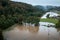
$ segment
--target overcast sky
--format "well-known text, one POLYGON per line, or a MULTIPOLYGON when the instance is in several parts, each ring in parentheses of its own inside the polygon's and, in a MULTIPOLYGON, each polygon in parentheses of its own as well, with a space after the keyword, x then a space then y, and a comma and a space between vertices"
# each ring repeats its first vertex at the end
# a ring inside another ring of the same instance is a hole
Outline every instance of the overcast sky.
POLYGON ((56 6, 60 6, 60 0, 12 0, 15 1, 22 2, 34 5, 44 5, 42 6, 51 5, 56 6))

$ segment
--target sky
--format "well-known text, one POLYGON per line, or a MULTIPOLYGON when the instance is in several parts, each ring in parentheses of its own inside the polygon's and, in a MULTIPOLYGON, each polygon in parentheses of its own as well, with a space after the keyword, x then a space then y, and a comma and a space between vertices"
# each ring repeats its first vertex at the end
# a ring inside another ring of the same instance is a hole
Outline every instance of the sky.
POLYGON ((49 5, 56 6, 60 6, 60 0, 11 0, 13 1, 22 2, 34 5, 43 5, 44 6, 49 5))

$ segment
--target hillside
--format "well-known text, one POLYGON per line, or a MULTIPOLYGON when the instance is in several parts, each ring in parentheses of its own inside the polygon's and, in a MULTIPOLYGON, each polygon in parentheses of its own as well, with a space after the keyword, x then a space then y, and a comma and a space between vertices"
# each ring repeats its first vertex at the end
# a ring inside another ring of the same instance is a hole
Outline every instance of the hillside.
POLYGON ((4 1, 0 1, 0 28, 4 29, 8 28, 13 25, 17 23, 21 25, 22 25, 22 21, 23 22, 27 23, 25 22, 30 23, 36 23, 34 24, 38 25, 38 23, 40 20, 40 18, 37 18, 41 16, 42 12, 38 11, 39 10, 30 4, 19 2, 10 1, 6 1, 2 0, 4 1))
POLYGON ((4 3, 1 3, 0 8, 2 7, 5 8, 1 5, 5 5, 5 7, 8 7, 17 8, 21 10, 29 12, 29 11, 32 12, 34 11, 34 9, 32 5, 26 3, 18 2, 9 1, 8 4, 4 3))

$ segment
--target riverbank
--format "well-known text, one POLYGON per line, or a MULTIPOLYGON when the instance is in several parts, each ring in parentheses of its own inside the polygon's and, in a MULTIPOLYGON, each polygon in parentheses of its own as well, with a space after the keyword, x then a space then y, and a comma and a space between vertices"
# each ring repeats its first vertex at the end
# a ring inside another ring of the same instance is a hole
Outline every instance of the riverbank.
POLYGON ((40 19, 40 22, 47 22, 54 23, 54 24, 58 23, 58 20, 56 19, 51 18, 48 18, 44 19, 40 19))

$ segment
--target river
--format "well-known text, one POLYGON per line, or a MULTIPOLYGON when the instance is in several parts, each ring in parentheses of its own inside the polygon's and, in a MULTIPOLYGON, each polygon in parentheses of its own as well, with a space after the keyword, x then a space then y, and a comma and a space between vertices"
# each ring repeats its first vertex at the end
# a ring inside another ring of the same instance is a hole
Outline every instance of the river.
POLYGON ((60 33, 59 29, 57 29, 53 27, 40 26, 35 26, 37 27, 33 26, 35 27, 29 26, 23 26, 16 24, 12 26, 12 29, 11 27, 8 31, 8 29, 4 31, 3 30, 3 35, 5 40, 60 40, 59 37, 60 37, 59 33, 60 33))

